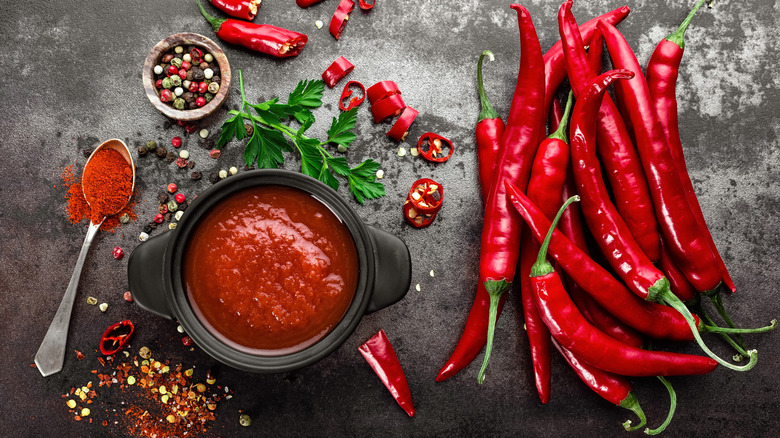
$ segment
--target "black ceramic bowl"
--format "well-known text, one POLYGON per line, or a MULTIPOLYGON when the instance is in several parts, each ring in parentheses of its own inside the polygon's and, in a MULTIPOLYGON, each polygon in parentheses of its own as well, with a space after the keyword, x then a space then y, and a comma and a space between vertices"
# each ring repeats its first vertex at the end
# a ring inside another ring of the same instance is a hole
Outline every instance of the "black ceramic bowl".
POLYGON ((407 293, 411 279, 411 264, 408 248, 399 238, 363 223, 354 211, 334 190, 315 179, 296 172, 281 170, 255 170, 232 176, 216 184, 197 197, 187 209, 174 230, 161 233, 140 244, 131 254, 128 265, 129 286, 136 304, 148 311, 169 319, 177 319, 199 347, 218 360, 235 368, 253 372, 285 372, 312 364, 335 350, 351 335, 364 314, 386 307, 400 300, 407 293), (206 213, 232 194, 257 185, 278 185, 292 187, 308 193, 327 206, 345 225, 353 238, 359 261, 358 283, 351 304, 338 324, 320 340, 305 349, 281 356, 265 356, 246 352, 230 346, 209 330, 199 319, 190 303, 182 278, 183 259, 188 240, 206 213))

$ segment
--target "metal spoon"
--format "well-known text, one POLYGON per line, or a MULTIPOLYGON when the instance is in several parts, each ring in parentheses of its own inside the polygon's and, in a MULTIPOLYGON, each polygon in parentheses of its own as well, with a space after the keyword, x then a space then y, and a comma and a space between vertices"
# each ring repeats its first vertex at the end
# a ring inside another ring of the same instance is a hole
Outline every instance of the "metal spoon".
MULTIPOLYGON (((91 222, 84 241, 73 273, 61 303, 53 320, 35 356, 35 363, 41 374, 45 377, 61 371, 63 366, 70 318, 82 269, 90 246, 105 218, 98 223, 91 222)), ((131 194, 134 189, 136 172, 133 159, 127 146, 120 139, 110 139, 98 146, 86 162, 85 168, 89 166, 91 160, 97 152, 106 149, 113 149, 119 152, 130 165, 132 172, 132 183, 131 194)), ((111 214, 118 213, 124 206, 111 214)))

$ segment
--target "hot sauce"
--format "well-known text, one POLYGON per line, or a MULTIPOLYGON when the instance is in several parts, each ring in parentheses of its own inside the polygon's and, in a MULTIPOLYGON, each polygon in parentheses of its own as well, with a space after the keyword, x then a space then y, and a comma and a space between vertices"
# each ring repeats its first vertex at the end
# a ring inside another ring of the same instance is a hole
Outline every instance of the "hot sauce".
POLYGON ((358 279, 358 260, 354 242, 348 229, 330 209, 309 194, 294 188, 266 185, 243 190, 226 198, 204 215, 189 240, 183 263, 183 279, 192 307, 203 323, 215 334, 235 347, 255 354, 279 355, 301 350, 322 338, 339 322, 351 303, 358 279))

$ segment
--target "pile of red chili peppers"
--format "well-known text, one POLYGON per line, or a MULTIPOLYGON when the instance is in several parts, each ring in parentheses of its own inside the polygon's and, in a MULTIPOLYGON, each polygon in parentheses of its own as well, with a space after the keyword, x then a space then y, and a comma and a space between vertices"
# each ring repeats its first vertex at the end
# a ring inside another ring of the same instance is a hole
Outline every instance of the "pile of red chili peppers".
POLYGON ((629 16, 629 7, 618 8, 578 26, 569 0, 560 7, 558 18, 561 40, 543 54, 529 10, 517 4, 510 7, 517 12, 520 35, 520 61, 517 81, 506 124, 490 104, 483 85, 482 62, 492 52, 484 51, 478 60, 477 77, 481 109, 476 129, 479 178, 485 207, 480 252, 479 281, 476 296, 459 342, 435 380, 445 381, 470 364, 485 347, 485 357, 477 381, 484 382, 497 320, 509 289, 520 292, 538 396, 544 404, 550 400, 550 356, 554 346, 578 376, 602 398, 636 413, 642 423, 626 430, 640 429, 646 422, 628 377, 657 376, 669 391, 673 401, 666 422, 646 434, 660 434, 671 421, 677 397, 665 376, 707 374, 719 365, 744 372, 756 365, 757 352, 746 348, 740 334, 772 331, 777 321, 759 329, 738 329, 724 309, 719 294, 722 286, 734 293, 736 289, 706 224, 687 171, 678 127, 675 85, 683 53, 685 33, 694 15, 706 0, 698 1, 678 30, 660 42, 646 66, 647 77, 629 43, 615 26, 629 16), (706 355, 686 354, 649 349, 651 339, 696 342, 706 355), (737 353, 731 362, 721 358, 707 347, 700 334, 717 332, 737 353), (700 303, 702 293, 710 298, 728 327, 718 327, 700 303), (565 108, 557 98, 566 77, 571 88, 565 108), (615 70, 602 73, 602 54, 605 46, 615 70), (614 84, 616 99, 605 93, 614 84), (549 115, 549 136, 545 138, 544 127, 549 115))

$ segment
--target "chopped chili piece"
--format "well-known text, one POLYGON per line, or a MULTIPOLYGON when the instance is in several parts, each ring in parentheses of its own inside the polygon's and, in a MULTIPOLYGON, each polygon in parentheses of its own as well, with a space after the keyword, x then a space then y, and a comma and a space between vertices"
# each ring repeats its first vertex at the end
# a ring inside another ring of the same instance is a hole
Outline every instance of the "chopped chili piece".
POLYGON ((340 98, 339 102, 339 106, 340 110, 344 111, 348 111, 351 109, 361 105, 366 95, 366 91, 364 86, 360 82, 356 81, 349 81, 345 86, 340 98), (353 90, 350 88, 354 86, 361 90, 361 97, 352 97, 349 102, 346 106, 344 104, 345 100, 352 96, 353 90))
POLYGON ((435 214, 441 209, 443 202, 443 187, 440 183, 428 178, 423 178, 414 182, 408 194, 407 198, 418 213, 425 214, 435 214))
POLYGON ((434 162, 445 162, 451 157, 454 151, 454 147, 452 141, 438 134, 430 132, 422 134, 418 141, 417 147, 418 151, 426 160, 434 162), (445 145, 450 149, 446 156, 443 153, 443 145, 445 145))
POLYGON ((387 96, 387 97, 372 103, 371 110, 375 123, 380 123, 392 117, 399 115, 406 106, 400 94, 395 94, 387 96))
POLYGON ((395 122, 390 130, 385 134, 388 136, 397 141, 404 141, 408 134, 408 130, 411 125, 419 113, 420 112, 410 106, 407 106, 395 122))
POLYGON ((210 0, 211 4, 225 13, 230 16, 250 21, 254 19, 257 13, 262 0, 210 0))
POLYGON ((300 7, 302 8, 306 8, 314 4, 321 2, 323 0, 296 0, 296 4, 300 7))
POLYGON ((403 206, 403 216, 413 227, 418 228, 424 228, 430 225, 436 217, 435 213, 431 214, 419 213, 416 209, 412 204, 411 200, 406 199, 403 206))
POLYGON ((355 66, 343 56, 339 56, 322 74, 322 77, 329 88, 333 88, 337 83, 353 70, 355 66))
POLYGON ((134 331, 134 326, 130 320, 125 320, 116 323, 108 327, 101 337, 99 346, 101 353, 108 356, 114 354, 122 349, 128 342, 134 331))
POLYGON ((359 0, 359 4, 360 8, 367 11, 373 9, 374 5, 375 7, 376 0, 374 0, 370 3, 364 0, 359 0))
POLYGON ((378 101, 383 99, 392 95, 401 94, 401 92, 397 85, 394 81, 387 80, 381 81, 373 85, 367 89, 367 96, 369 101, 372 105, 378 101))
POLYGON ((346 25, 350 15, 354 8, 355 4, 352 0, 341 0, 333 16, 329 25, 329 31, 338 41, 346 25))
POLYGON ((378 333, 358 348, 360 352, 392 395, 396 401, 410 417, 414 417, 415 411, 408 383, 397 356, 391 344, 384 331, 380 330, 378 333))

